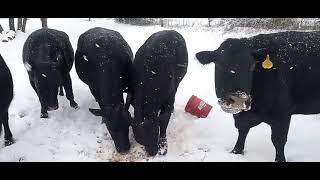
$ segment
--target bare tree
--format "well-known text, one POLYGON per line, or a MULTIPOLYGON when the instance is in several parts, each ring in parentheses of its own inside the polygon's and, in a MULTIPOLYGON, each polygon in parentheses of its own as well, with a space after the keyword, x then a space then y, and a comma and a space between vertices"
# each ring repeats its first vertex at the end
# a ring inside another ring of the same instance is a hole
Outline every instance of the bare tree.
POLYGON ((208 26, 211 27, 211 23, 213 19, 212 18, 208 18, 208 26))
POLYGON ((2 33, 4 31, 0 23, 0 33, 2 33))
POLYGON ((48 28, 47 22, 47 18, 39 18, 41 19, 42 27, 43 28, 48 28))
POLYGON ((161 27, 164 27, 164 22, 163 18, 160 18, 160 23, 161 27))
POLYGON ((9 18, 9 29, 15 31, 14 18, 9 18))
POLYGON ((27 18, 23 18, 22 31, 23 32, 25 32, 26 26, 27 18))
POLYGON ((22 28, 22 18, 18 18, 18 21, 17 30, 21 30, 22 28))

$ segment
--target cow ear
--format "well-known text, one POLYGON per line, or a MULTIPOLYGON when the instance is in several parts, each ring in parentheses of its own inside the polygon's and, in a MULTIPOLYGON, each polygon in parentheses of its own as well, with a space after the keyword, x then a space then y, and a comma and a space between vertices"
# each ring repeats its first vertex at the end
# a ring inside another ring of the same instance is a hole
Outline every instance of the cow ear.
POLYGON ((196 55, 195 55, 197 59, 200 63, 205 65, 206 64, 210 64, 208 63, 214 62, 214 64, 217 60, 218 53, 217 52, 217 51, 203 51, 196 53, 196 55))

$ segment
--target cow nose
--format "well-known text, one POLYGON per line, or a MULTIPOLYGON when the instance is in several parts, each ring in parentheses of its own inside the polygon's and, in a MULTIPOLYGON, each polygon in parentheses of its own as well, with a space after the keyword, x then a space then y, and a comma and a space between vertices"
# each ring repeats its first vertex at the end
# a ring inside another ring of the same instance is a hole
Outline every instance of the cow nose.
POLYGON ((235 103, 235 99, 234 101, 233 97, 228 97, 224 100, 226 100, 226 104, 228 105, 233 104, 235 103))

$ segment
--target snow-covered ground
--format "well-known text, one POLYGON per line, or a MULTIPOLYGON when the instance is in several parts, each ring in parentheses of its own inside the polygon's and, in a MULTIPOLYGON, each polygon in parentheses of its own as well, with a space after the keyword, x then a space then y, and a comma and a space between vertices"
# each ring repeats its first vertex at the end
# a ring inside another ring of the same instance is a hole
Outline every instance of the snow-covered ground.
MULTIPOLYGON (((229 37, 242 37, 254 35, 261 32, 253 32, 243 31, 228 33, 224 33, 221 29, 201 30, 201 28, 174 28, 183 35, 186 41, 189 54, 189 61, 188 72, 180 85, 176 96, 175 109, 167 129, 169 150, 166 156, 147 157, 142 147, 134 141, 130 132, 132 147, 128 155, 120 155, 116 153, 112 140, 105 126, 101 122, 101 118, 94 116, 88 111, 88 107, 98 107, 88 88, 78 77, 73 67, 71 74, 75 98, 80 106, 79 110, 72 109, 65 97, 59 97, 59 110, 49 112, 50 119, 40 119, 40 105, 38 99, 29 82, 27 74, 22 62, 22 47, 29 34, 35 30, 41 28, 40 19, 28 19, 26 33, 18 32, 15 39, 6 43, 0 42, 0 52, 12 72, 14 83, 14 91, 15 95, 9 111, 9 123, 16 143, 8 147, 4 147, 3 134, 0 139, 0 161, 171 161, 238 161, 274 161, 275 151, 270 138, 271 128, 265 124, 252 128, 247 138, 244 155, 235 155, 230 153, 237 139, 237 130, 234 126, 234 121, 231 115, 223 112, 217 104, 217 100, 214 89, 214 64, 203 66, 196 61, 194 54, 202 50, 212 50, 218 47, 223 40, 229 37), (207 118, 199 119, 185 112, 184 107, 191 95, 195 95, 214 106, 207 118)), ((76 48, 79 35, 91 28, 98 26, 112 29, 120 32, 131 47, 134 53, 152 33, 165 29, 158 26, 136 26, 114 23, 113 19, 95 19, 91 22, 86 19, 48 19, 48 27, 64 31, 68 34, 74 49, 76 48)), ((320 115, 305 116, 301 115, 294 115, 292 121, 285 152, 288 161, 320 161, 320 140, 320 115)), ((7 31, 8 19, 0 19, 1 26, 7 31)))

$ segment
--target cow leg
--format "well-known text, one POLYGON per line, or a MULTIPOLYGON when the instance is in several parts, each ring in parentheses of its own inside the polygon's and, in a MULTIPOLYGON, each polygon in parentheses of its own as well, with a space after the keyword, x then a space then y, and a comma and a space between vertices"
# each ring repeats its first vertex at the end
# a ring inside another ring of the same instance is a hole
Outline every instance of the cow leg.
POLYGON ((13 140, 11 131, 9 127, 8 118, 8 112, 4 113, 1 117, 4 128, 4 134, 5 142, 5 146, 8 146, 14 143, 14 138, 13 140))
POLYGON ((246 138, 248 133, 249 133, 250 128, 240 128, 242 129, 238 129, 238 138, 236 144, 231 152, 235 154, 243 154, 244 147, 246 138))
MULTIPOLYGON (((100 108, 101 108, 101 104, 99 99, 100 99, 99 91, 95 88, 90 85, 89 88, 91 92, 91 93, 94 97, 96 101, 97 102, 98 102, 100 108)), ((98 116, 102 116, 102 111, 101 109, 97 109, 89 108, 89 110, 93 115, 98 116)))
POLYGON ((59 87, 59 94, 60 96, 64 96, 63 87, 63 85, 62 85, 60 86, 59 87))
POLYGON ((42 100, 38 92, 34 83, 30 78, 29 81, 30 79, 30 83, 32 87, 36 93, 39 99, 41 106, 41 113, 40 118, 48 118, 47 106, 42 100))
POLYGON ((89 88, 91 92, 91 93, 94 97, 97 103, 98 101, 98 104, 100 100, 99 96, 100 97, 98 90, 96 88, 89 86, 89 88))
POLYGON ((166 155, 168 150, 168 146, 167 142, 166 133, 167 127, 172 113, 174 109, 174 96, 172 96, 166 105, 161 108, 161 111, 159 117, 160 132, 159 147, 159 155, 166 155))
MULTIPOLYGON (((285 162, 286 160, 284 152, 284 148, 287 141, 287 137, 289 129, 290 123, 290 116, 289 118, 284 121, 283 121, 280 123, 270 125, 271 127, 272 132, 271 137, 272 142, 276 150, 276 154, 275 161, 278 162, 285 162)), ((279 120, 280 122, 280 119, 279 120)))
POLYGON ((238 130, 238 138, 236 143, 231 153, 238 154, 243 154, 243 152, 247 135, 248 135, 250 128, 256 126, 261 123, 261 119, 257 116, 250 112, 243 112, 234 115, 233 114, 235 122, 235 126, 238 130))
POLYGON ((40 118, 48 118, 49 117, 48 115, 47 108, 48 110, 47 106, 48 105, 46 105, 40 101, 41 107, 41 113, 40 118))
POLYGON ((72 84, 71 78, 69 73, 65 73, 67 74, 64 74, 63 79, 63 85, 65 89, 67 99, 70 101, 70 106, 75 109, 78 109, 79 108, 78 104, 74 101, 74 97, 73 93, 72 84))

